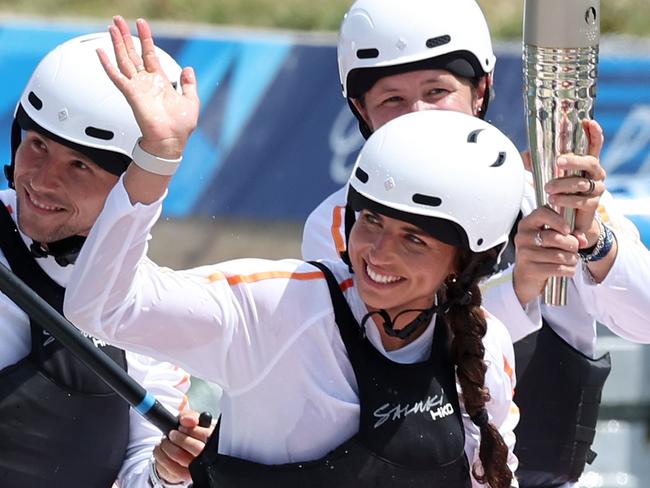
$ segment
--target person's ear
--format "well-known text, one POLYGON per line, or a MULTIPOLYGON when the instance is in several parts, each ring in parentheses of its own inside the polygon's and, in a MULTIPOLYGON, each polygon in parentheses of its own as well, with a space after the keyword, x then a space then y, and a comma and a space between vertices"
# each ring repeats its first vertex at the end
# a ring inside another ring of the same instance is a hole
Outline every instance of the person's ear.
POLYGON ((372 125, 370 121, 366 107, 362 100, 359 98, 350 99, 354 107, 357 112, 363 119, 368 127, 373 131, 372 125))
POLYGON ((474 109, 474 115, 478 116, 482 108, 485 106, 484 101, 486 96, 489 97, 492 92, 493 82, 493 74, 489 73, 481 78, 478 82, 476 89, 476 98, 475 96, 473 111, 474 109))
POLYGON ((457 281, 458 277, 456 272, 452 272, 445 278, 444 282, 447 287, 451 285, 455 285, 457 281))

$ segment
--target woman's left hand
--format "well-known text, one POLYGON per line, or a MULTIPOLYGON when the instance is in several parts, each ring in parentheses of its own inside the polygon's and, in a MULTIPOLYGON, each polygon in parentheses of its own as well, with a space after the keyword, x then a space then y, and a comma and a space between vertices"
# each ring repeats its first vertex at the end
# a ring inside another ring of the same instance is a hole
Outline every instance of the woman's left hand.
POLYGON ((205 427, 199 427, 199 413, 193 412, 182 414, 179 418, 180 426, 178 430, 172 430, 167 437, 163 438, 158 446, 154 449, 153 454, 156 462, 155 467, 159 477, 168 483, 172 484, 185 482, 191 480, 189 465, 202 451, 215 426, 205 427))

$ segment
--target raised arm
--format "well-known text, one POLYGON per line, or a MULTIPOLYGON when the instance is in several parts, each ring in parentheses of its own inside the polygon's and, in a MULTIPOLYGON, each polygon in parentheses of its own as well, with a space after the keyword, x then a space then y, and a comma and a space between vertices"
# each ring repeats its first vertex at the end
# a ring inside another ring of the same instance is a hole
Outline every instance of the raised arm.
POLYGON ((598 158, 603 141, 602 131, 596 122, 590 121, 584 126, 589 132, 589 155, 566 157, 565 168, 586 171, 587 178, 575 177, 554 180, 546 186, 555 203, 576 208, 576 231, 571 233, 556 213, 547 208, 534 209, 534 194, 530 188, 522 208, 525 216, 519 224, 516 239, 516 264, 508 270, 490 279, 482 289, 485 306, 506 324, 515 342, 541 327, 541 314, 568 343, 588 354, 592 354, 596 338, 594 320, 603 323, 620 336, 639 342, 650 342, 650 330, 647 326, 646 311, 650 303, 650 287, 646 286, 650 267, 650 253, 639 240, 638 229, 616 209, 616 203, 606 188, 604 181, 605 175, 598 158), (570 276, 568 307, 546 307, 541 305, 540 293, 547 278, 555 275, 570 276), (583 262, 578 255, 578 249, 584 250, 597 242, 602 227, 599 220, 610 228, 614 237, 610 250, 600 260, 583 262), (588 179, 595 181, 592 190, 588 179))
POLYGON ((151 30, 145 19, 138 19, 136 25, 142 48, 142 56, 136 51, 128 25, 122 17, 115 16, 109 30, 115 51, 117 66, 112 64, 105 52, 98 50, 100 60, 108 76, 129 102, 143 135, 134 153, 134 164, 130 165, 125 176, 124 183, 132 203, 152 203, 163 195, 180 160, 189 137, 196 126, 199 112, 199 100, 197 95, 195 74, 192 68, 184 68, 181 75, 181 92, 179 93, 167 78, 155 52, 151 30))
MULTIPOLYGON (((593 246, 597 243, 601 229, 597 216, 597 211, 601 197, 605 190, 605 172, 600 164, 599 157, 604 141, 602 130, 596 121, 585 121, 583 125, 589 140, 588 154, 583 156, 573 155, 563 155, 558 160, 558 166, 563 170, 582 171, 585 177, 574 176, 555 178, 546 185, 545 189, 549 196, 550 203, 557 206, 576 209, 575 230, 571 230, 561 217, 553 211, 545 207, 534 210, 531 214, 523 218, 519 224, 515 241, 517 251, 513 278, 515 291, 521 304, 525 306, 540 295, 547 279, 553 276, 573 277, 580 262, 578 251, 593 246)), ((617 254, 617 248, 615 243, 608 255, 602 260, 587 264, 597 283, 603 280, 612 266, 617 254)))

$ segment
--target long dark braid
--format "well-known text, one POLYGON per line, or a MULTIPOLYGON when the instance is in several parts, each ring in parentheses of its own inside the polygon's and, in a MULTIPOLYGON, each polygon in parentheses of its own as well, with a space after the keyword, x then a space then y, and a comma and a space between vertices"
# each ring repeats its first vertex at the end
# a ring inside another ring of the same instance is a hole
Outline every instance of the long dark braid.
POLYGON ((457 376, 462 389, 464 406, 471 419, 480 429, 480 438, 479 456, 483 470, 478 470, 476 465, 472 467, 472 473, 478 482, 487 484, 491 488, 510 488, 513 474, 507 464, 508 448, 496 427, 489 422, 485 405, 490 399, 489 389, 484 384, 487 367, 483 359, 485 350, 482 340, 487 330, 487 324, 481 308, 481 296, 478 284, 481 278, 486 275, 494 261, 494 253, 489 251, 478 254, 466 252, 459 255, 458 268, 462 272, 457 276, 447 281, 446 298, 450 304, 446 316, 452 332, 451 356, 457 367, 457 376))

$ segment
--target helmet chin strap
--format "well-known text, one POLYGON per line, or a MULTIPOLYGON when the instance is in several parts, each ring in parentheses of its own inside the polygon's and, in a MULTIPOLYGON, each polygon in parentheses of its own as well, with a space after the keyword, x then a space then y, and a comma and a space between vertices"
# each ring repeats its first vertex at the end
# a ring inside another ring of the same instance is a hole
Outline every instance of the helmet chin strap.
POLYGON ((408 338, 419 329, 428 324, 433 316, 440 308, 436 305, 427 309, 412 309, 401 311, 393 320, 389 315, 385 309, 382 309, 368 313, 363 317, 361 325, 362 330, 365 330, 365 323, 370 319, 372 315, 377 314, 382 318, 384 330, 388 336, 397 338, 404 340, 408 338), (399 316, 405 313, 420 311, 417 317, 403 328, 395 330, 394 325, 399 316))
POLYGON ((75 235, 54 242, 50 242, 45 245, 35 240, 31 243, 30 250, 32 255, 38 258, 44 258, 51 255, 59 265, 63 267, 74 263, 87 237, 75 235))
POLYGON ((396 315, 394 319, 391 318, 386 310, 382 309, 367 313, 363 318, 361 324, 361 330, 365 332, 365 323, 370 319, 372 315, 377 314, 382 318, 384 330, 388 336, 405 340, 422 327, 428 325, 434 315, 439 312, 446 313, 453 304, 466 305, 471 302, 472 294, 470 291, 466 291, 463 295, 456 299, 449 300, 442 304, 437 304, 425 309, 410 309, 404 310, 396 315), (420 312, 417 317, 401 329, 394 329, 395 322, 403 314, 409 312, 416 312, 420 312))

